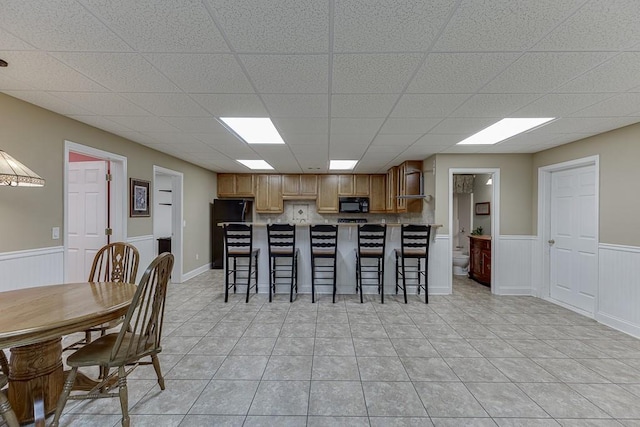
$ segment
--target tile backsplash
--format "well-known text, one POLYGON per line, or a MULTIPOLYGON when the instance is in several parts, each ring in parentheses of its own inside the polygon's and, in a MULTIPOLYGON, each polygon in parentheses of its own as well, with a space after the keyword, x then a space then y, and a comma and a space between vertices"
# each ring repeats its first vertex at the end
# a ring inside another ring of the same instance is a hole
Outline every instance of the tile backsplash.
POLYGON ((323 222, 326 220, 330 222, 336 222, 340 218, 364 218, 373 223, 385 221, 389 223, 434 223, 434 211, 424 208, 422 213, 396 214, 390 213, 386 214, 364 213, 354 214, 342 213, 334 214, 318 213, 316 204, 314 200, 284 201, 284 212, 280 214, 274 214, 254 213, 254 222, 263 223, 269 222, 269 219, 272 223, 281 222, 289 222, 298 223, 323 222))

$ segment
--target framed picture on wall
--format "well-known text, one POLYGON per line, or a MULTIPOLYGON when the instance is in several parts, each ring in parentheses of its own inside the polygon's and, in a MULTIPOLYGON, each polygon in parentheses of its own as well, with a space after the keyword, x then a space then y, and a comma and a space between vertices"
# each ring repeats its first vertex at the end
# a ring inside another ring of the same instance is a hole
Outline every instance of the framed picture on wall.
POLYGON ((150 217, 150 183, 151 182, 132 178, 130 180, 130 217, 150 217))
POLYGON ((490 215, 490 202, 483 202, 479 203, 475 203, 475 214, 478 215, 490 215))

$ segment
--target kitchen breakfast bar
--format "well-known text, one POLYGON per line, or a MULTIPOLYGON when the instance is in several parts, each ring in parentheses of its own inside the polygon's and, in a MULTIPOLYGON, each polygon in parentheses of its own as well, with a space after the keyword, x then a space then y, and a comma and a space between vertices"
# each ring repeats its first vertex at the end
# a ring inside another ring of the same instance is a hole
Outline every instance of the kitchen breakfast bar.
MULTIPOLYGON (((358 227, 364 224, 353 223, 303 222, 288 225, 295 225, 295 246, 298 251, 297 268, 297 290, 299 294, 310 294, 312 289, 312 279, 310 227, 316 225, 331 225, 338 226, 338 230, 336 250, 336 287, 337 294, 356 294, 356 254, 358 247, 358 227)), ((252 225, 252 244, 254 250, 259 249, 257 282, 259 294, 269 293, 270 273, 269 247, 268 240, 267 223, 235 223, 221 222, 216 225, 222 227, 235 224, 252 225)), ((383 223, 386 227, 385 247, 383 256, 384 272, 384 294, 396 294, 396 249, 401 249, 401 226, 410 224, 392 223, 383 223)), ((333 286, 322 280, 333 274, 316 270, 316 295, 333 293, 333 286)), ((278 282, 277 291, 274 301, 288 301, 290 291, 287 282, 278 282)), ((408 272, 407 277, 407 294, 412 295, 416 294, 415 277, 410 277, 408 272)), ((422 223, 431 227, 430 238, 430 245, 435 244, 435 232, 441 225, 422 223)), ((362 286, 363 294, 377 294, 377 286, 362 286)), ((246 279, 238 280, 238 293, 244 294, 247 288, 241 284, 246 283, 246 279)), ((252 288, 251 293, 256 291, 252 288)))

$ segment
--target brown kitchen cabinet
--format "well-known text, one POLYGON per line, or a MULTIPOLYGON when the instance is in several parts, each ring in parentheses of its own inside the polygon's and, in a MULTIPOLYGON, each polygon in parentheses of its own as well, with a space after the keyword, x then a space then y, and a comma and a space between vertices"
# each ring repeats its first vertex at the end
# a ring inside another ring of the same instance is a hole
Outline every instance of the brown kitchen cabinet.
POLYGON ((387 171, 386 182, 386 213, 396 213, 397 209, 397 205, 398 199, 396 198, 397 194, 397 167, 392 167, 387 171))
POLYGON ((479 235, 475 236, 469 236, 470 242, 469 276, 472 279, 484 285, 490 286, 491 282, 491 236, 487 235, 479 235))
POLYGON ((316 203, 317 209, 319 213, 338 213, 339 208, 338 201, 338 182, 339 180, 338 175, 318 175, 318 193, 316 203))
POLYGON ((258 174, 256 178, 255 207, 257 213, 283 213, 282 183, 282 176, 273 174, 258 174))
POLYGON ((386 207, 387 198, 386 189, 386 183, 387 175, 370 175, 370 184, 369 199, 370 197, 369 206, 369 213, 383 213, 387 212, 386 207))
POLYGON ((222 173, 217 174, 217 187, 218 197, 252 197, 255 195, 254 188, 254 174, 244 174, 222 173))
POLYGON ((317 175, 311 174, 286 174, 282 176, 282 195, 284 199, 314 199, 317 197, 318 187, 318 180, 317 175))
POLYGON ((340 174, 338 177, 338 196, 370 196, 370 175, 366 174, 340 174))
POLYGON ((421 196, 422 184, 421 186, 422 174, 422 161, 413 160, 411 161, 406 161, 397 167, 397 196, 401 196, 397 199, 396 208, 396 212, 401 213, 422 213, 423 203, 423 198, 402 198, 408 196, 421 196))

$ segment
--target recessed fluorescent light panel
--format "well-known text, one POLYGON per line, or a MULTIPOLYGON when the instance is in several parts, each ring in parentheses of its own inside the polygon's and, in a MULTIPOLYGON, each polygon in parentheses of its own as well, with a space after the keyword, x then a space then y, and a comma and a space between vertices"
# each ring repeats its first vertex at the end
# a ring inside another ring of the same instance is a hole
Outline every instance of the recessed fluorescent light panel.
POLYGON ((220 117, 220 119, 240 137, 249 144, 283 144, 285 143, 272 122, 270 118, 242 117, 220 117))
POLYGON ((236 160, 239 162, 249 168, 255 170, 273 170, 273 167, 263 160, 236 160))
POLYGON ((460 142, 456 145, 487 145, 494 144, 526 131, 544 124, 555 118, 505 118, 460 142))
POLYGON ((350 170, 354 168, 357 163, 357 160, 330 160, 330 164, 329 169, 332 170, 350 170))

